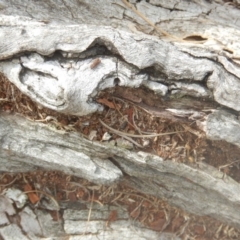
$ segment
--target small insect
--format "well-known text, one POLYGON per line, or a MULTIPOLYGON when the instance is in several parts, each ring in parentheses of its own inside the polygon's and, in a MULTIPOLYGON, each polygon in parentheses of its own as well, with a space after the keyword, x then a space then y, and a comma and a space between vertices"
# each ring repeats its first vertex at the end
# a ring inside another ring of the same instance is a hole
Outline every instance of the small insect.
POLYGON ((101 61, 99 58, 97 58, 93 60, 90 65, 90 68, 93 69, 102 62, 101 61))

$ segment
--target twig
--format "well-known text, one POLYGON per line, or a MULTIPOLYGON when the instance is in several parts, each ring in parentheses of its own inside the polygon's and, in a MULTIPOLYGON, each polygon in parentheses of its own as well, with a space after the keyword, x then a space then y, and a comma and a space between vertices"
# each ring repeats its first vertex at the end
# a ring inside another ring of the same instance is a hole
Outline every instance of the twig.
POLYGON ((184 131, 179 131, 163 133, 150 134, 144 135, 146 134, 142 135, 138 135, 122 132, 112 128, 106 124, 100 119, 99 118, 100 123, 105 127, 114 133, 121 136, 126 136, 136 138, 150 138, 160 136, 169 135, 178 133, 182 132, 186 132, 184 131))
POLYGON ((121 198, 123 193, 120 193, 119 195, 112 200, 111 199, 111 203, 113 203, 120 198, 121 198))
POLYGON ((143 148, 143 146, 139 144, 135 141, 129 137, 124 135, 125 134, 120 134, 114 133, 122 137, 123 138, 124 138, 130 142, 131 142, 137 146, 137 147, 142 148, 143 148))
POLYGON ((159 33, 167 37, 171 38, 180 42, 187 43, 195 43, 193 44, 200 43, 205 43, 206 41, 207 40, 199 41, 189 41, 182 39, 170 34, 167 32, 163 30, 158 27, 147 18, 133 6, 129 3, 128 4, 127 0, 122 0, 123 3, 136 14, 151 26, 159 33))
MULTIPOLYGON (((114 98, 113 99, 113 103, 115 107, 115 108, 122 118, 124 118, 123 114, 122 114, 116 106, 116 104, 114 98)), ((134 128, 134 127, 128 119, 127 120, 128 124, 134 128)), ((124 102, 122 99, 120 100, 124 102)), ((139 131, 139 133, 140 133, 140 132, 139 131)))
POLYGON ((94 195, 94 189, 93 191, 92 197, 91 201, 90 208, 88 216, 88 220, 87 220, 89 223, 90 219, 92 210, 94 195))
POLYGON ((29 191, 25 191, 22 193, 32 193, 36 192, 41 193, 45 195, 51 199, 57 207, 59 211, 60 207, 58 203, 54 198, 54 197, 47 193, 40 190, 31 190, 29 191))
POLYGON ((120 191, 116 191, 113 193, 121 193, 126 195, 130 195, 141 198, 142 199, 147 201, 151 204, 153 205, 151 206, 155 206, 153 207, 158 208, 158 206, 150 200, 149 199, 137 194, 129 192, 120 191))
POLYGON ((3 101, 3 102, 12 101, 7 98, 0 98, 0 102, 3 101))
POLYGON ((219 168, 219 171, 223 168, 227 167, 237 162, 240 162, 240 160, 238 160, 231 162, 231 163, 220 166, 219 166, 218 170, 219 168))
POLYGON ((89 211, 88 216, 87 222, 85 228, 84 234, 83 234, 84 236, 87 231, 87 227, 90 221, 92 210, 93 203, 94 197, 94 190, 93 190, 91 202, 89 211))
MULTIPOLYGON (((143 131, 136 125, 135 121, 134 116, 135 118, 135 113, 133 113, 132 118, 133 124, 135 129, 137 129, 137 130, 140 134, 144 133, 145 134, 149 134, 147 135, 152 134, 156 134, 152 132, 150 132, 152 133, 143 131)), ((135 110, 135 107, 134 108, 135 110)))
MULTIPOLYGON (((56 184, 54 184, 54 197, 56 197, 56 184)), ((61 220, 60 219, 59 216, 59 212, 57 211, 56 213, 57 217, 57 221, 61 220)), ((58 209, 59 209, 59 208, 58 207, 58 209)))
MULTIPOLYGON (((141 207, 144 200, 143 198, 140 203, 130 214, 131 217, 134 212, 135 212, 141 207)), ((140 214, 140 210, 139 212, 135 218, 132 220, 135 221, 139 216, 140 214)), ((141 222, 142 224, 142 221, 141 222)))
POLYGON ((183 126, 185 130, 195 135, 199 138, 203 137, 204 135, 204 134, 190 127, 185 124, 181 125, 183 126))
POLYGON ((0 187, 4 187, 8 186, 12 184, 17 180, 18 176, 16 176, 10 183, 6 184, 0 184, 0 187))
POLYGON ((90 193, 87 188, 82 185, 82 184, 75 182, 69 182, 70 185, 76 186, 81 188, 85 190, 83 191, 86 191, 88 195, 88 200, 90 196, 90 193))
POLYGON ((153 23, 148 19, 141 13, 129 3, 125 0, 122 0, 122 2, 136 14, 146 22, 150 25, 159 33, 165 36, 170 37, 174 39, 179 39, 176 37, 171 35, 165 31, 159 28, 153 23))
POLYGON ((141 109, 145 112, 151 115, 151 116, 165 118, 165 119, 169 119, 174 122, 178 121, 182 121, 186 122, 186 120, 180 119, 176 117, 175 117, 169 112, 165 110, 161 110, 156 108, 155 109, 144 104, 140 103, 133 102, 123 96, 117 96, 119 97, 114 96, 112 97, 122 101, 125 100, 129 102, 135 106, 141 109), (123 99, 121 99, 122 97, 123 99))
MULTIPOLYGON (((139 144, 135 141, 129 137, 124 135, 125 134, 118 134, 120 136, 131 142, 140 148, 143 148, 143 146, 139 144)), ((118 133, 114 133, 116 134, 118 133)))

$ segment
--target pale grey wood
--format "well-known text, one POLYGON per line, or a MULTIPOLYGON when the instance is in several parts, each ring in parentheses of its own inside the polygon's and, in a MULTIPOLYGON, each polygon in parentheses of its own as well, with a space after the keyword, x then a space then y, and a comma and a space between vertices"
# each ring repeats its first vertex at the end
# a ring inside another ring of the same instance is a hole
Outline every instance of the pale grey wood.
MULTIPOLYGON (((156 26, 181 39, 188 36, 198 35, 207 40, 203 43, 188 42, 161 36, 146 22, 118 0, 105 0, 93 1, 81 0, 61 1, 49 0, 44 2, 19 0, 13 1, 2 0, 0 4, 0 71, 25 94, 41 105, 66 114, 84 115, 102 110, 102 106, 92 100, 101 90, 115 86, 117 77, 120 86, 137 87, 146 86, 160 96, 172 97, 183 96, 205 97, 218 104, 215 108, 205 111, 182 107, 166 109, 174 115, 196 120, 209 139, 222 140, 240 146, 240 136, 238 115, 240 98, 240 77, 239 62, 240 50, 239 9, 222 1, 179 1, 175 0, 165 1, 152 0, 148 1, 129 1, 156 26), (95 68, 91 68, 93 62, 97 57, 101 61, 95 68), (152 67, 152 74, 145 70, 152 67)), ((16 116, 6 116, 0 113, 0 150, 1 170, 14 172, 34 170, 42 167, 48 170, 58 170, 104 184, 109 184, 123 180, 129 185, 143 192, 164 198, 172 204, 199 215, 209 215, 239 228, 239 184, 230 178, 222 179, 222 174, 217 170, 202 163, 196 168, 167 161, 163 162, 161 158, 140 152, 136 153, 97 143, 93 143, 76 134, 59 132, 38 123, 30 123, 16 116), (123 174, 128 174, 130 178, 124 178, 123 174)))
POLYGON ((217 110, 210 114, 209 114, 207 118, 205 123, 201 123, 204 130, 205 131, 208 138, 214 140, 220 140, 229 142, 240 147, 240 133, 239 135, 240 129, 240 122, 237 116, 226 111, 222 110, 217 110))
POLYGON ((143 227, 138 223, 130 219, 128 214, 127 207, 100 205, 99 203, 95 203, 79 201, 74 204, 70 202, 60 202, 62 215, 57 221, 54 221, 49 211, 43 208, 32 210, 28 205, 15 211, 17 198, 13 201, 6 196, 1 196, 0 212, 2 213, 6 212, 12 216, 9 220, 11 223, 2 221, 8 219, 0 215, 2 224, 0 228, 1 239, 7 240, 10 239, 28 239, 32 240, 49 239, 53 240, 76 239, 121 239, 162 240, 179 240, 181 239, 172 233, 159 233, 143 227), (113 221, 108 221, 109 215, 112 211, 116 211, 119 220, 113 221), (89 219, 89 213, 90 215, 90 222, 89 219))
POLYGON ((166 199, 170 203, 192 213, 211 216, 235 226, 239 227, 240 219, 238 212, 240 204, 240 185, 229 177, 223 179, 223 174, 214 168, 202 163, 195 166, 190 166, 183 164, 170 161, 164 161, 160 157, 140 151, 135 152, 95 142, 90 141, 75 133, 65 133, 60 131, 54 130, 47 125, 27 121, 17 116, 12 116, 1 114, 0 121, 0 129, 4 129, 0 134, 1 143, 0 160, 7 158, 10 161, 21 162, 50 170, 59 170, 72 175, 85 178, 91 181, 109 185, 122 180, 128 185, 142 192, 166 199), (19 155, 25 156, 19 159, 12 158, 12 155, 19 155), (8 152, 12 153, 10 155, 4 154, 8 152), (124 175, 129 176, 124 179, 124 175))
MULTIPOLYGON (((28 166, 43 167, 49 170, 59 170, 71 175, 80 176, 99 183, 107 184, 119 180, 123 173, 109 161, 99 161, 103 156, 107 157, 110 155, 102 151, 102 153, 91 152, 94 146, 92 142, 84 140, 77 134, 70 134, 67 141, 68 134, 51 129, 41 128, 45 125, 39 125, 35 123, 29 123, 22 119, 16 116, 0 116, 0 123, 1 149, 0 154, 1 162, 7 159, 10 163, 10 168, 14 165, 19 166, 21 161, 23 163, 23 167, 22 171, 26 171, 25 167, 28 166), (12 136, 12 132, 16 132, 12 136), (17 159, 15 155, 19 156, 17 159)), ((4 172, 7 164, 1 165, 4 172)), ((20 171, 21 167, 17 170, 20 171)), ((96 151, 99 148, 95 148, 96 151)))
MULTIPOLYGON (((141 85, 144 79, 164 82, 181 80, 195 82, 194 84, 189 83, 189 87, 179 83, 175 88, 168 87, 173 94, 177 90, 192 94, 193 89, 198 95, 211 96, 211 91, 216 102, 236 110, 240 110, 239 103, 239 68, 226 57, 232 58, 238 56, 238 48, 235 44, 240 36, 237 29, 221 37, 226 37, 224 45, 219 43, 220 36, 215 36, 215 32, 223 34, 233 29, 224 27, 224 31, 211 28, 212 34, 204 44, 200 45, 189 44, 181 42, 171 42, 156 37, 139 34, 134 34, 111 27, 88 25, 69 25, 61 26, 61 21, 58 25, 47 24, 31 19, 23 19, 24 24, 11 17, 2 18, 2 24, 12 26, 2 27, 2 35, 1 59, 10 58, 11 61, 1 62, 1 71, 25 93, 38 102, 55 110, 81 115, 87 114, 101 109, 100 106, 91 101, 91 97, 95 96, 98 91, 114 85, 114 80, 117 76, 120 80, 119 85, 136 87, 141 85), (95 70, 90 69, 90 64, 93 59, 94 52, 88 54, 89 59, 85 60, 82 54, 93 42, 101 42, 113 54, 117 54, 120 56, 114 57, 99 56, 102 62, 95 70), (12 61, 12 57, 20 52, 31 50, 48 56, 58 50, 69 53, 63 54, 63 59, 47 59, 36 54, 30 55, 30 57, 20 57, 12 61), (159 78, 152 78, 143 74, 139 74, 140 70, 154 65, 156 72, 161 71, 159 78), (73 63, 62 65, 67 62, 66 57, 78 56, 81 60, 71 59, 73 63), (125 62, 120 61, 117 70, 116 63, 118 57, 123 57, 125 62), (196 82, 203 81, 208 84, 204 87, 196 82), (208 56, 204 56, 206 50, 212 51, 208 56), (87 77, 91 77, 92 81, 85 83, 87 77), (229 55, 226 49, 233 51, 233 55, 229 55), (19 75, 22 70, 26 71, 23 76, 19 75), (5 35, 10 39, 4 42, 5 35), (49 86, 55 85, 54 90, 49 86)), ((146 8, 150 11, 156 11, 157 7, 146 8)), ((105 3, 106 8, 115 5, 110 4, 105 3)), ((141 1, 140 10, 144 9, 141 1)))

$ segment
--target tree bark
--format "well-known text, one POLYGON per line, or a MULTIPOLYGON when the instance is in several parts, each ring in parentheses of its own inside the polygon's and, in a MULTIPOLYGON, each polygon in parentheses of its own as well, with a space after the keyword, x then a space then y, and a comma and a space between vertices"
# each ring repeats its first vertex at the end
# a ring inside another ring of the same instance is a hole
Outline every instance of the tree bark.
MULTIPOLYGON (((227 4, 221 1, 159 1, 155 0, 145 1, 130 1, 137 11, 133 10, 123 1, 106 0, 96 1, 54 1, 48 0, 43 3, 36 1, 2 1, 0 8, 0 71, 24 94, 40 105, 61 113, 80 116, 102 111, 103 106, 93 100, 99 93, 108 88, 126 87, 133 88, 145 87, 155 92, 158 97, 174 99, 167 102, 165 106, 161 106, 161 112, 167 119, 179 121, 193 119, 209 140, 222 140, 240 147, 240 123, 238 119, 239 104, 240 76, 239 60, 240 56, 239 39, 240 33, 238 29, 240 25, 238 3, 227 4)), ((0 149, 1 171, 17 172, 34 170, 40 168, 58 170, 99 183, 107 185, 121 181, 142 192, 166 199, 170 203, 194 214, 210 216, 235 227, 240 227, 240 218, 238 213, 240 209, 240 184, 229 177, 223 179, 223 174, 216 169, 202 162, 188 165, 166 161, 159 157, 142 151, 136 152, 127 150, 101 143, 89 141, 77 133, 60 132, 44 124, 28 121, 18 116, 10 116, 1 112, 0 117, 0 149)))

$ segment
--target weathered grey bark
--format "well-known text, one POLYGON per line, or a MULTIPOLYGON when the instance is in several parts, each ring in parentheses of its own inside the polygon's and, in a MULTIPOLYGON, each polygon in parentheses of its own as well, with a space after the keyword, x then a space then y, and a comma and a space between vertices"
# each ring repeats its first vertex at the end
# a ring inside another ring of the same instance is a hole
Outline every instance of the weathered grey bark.
MULTIPOLYGON (((173 234, 169 233, 158 233, 142 227, 137 223, 130 220, 126 209, 119 206, 102 206, 96 203, 92 204, 80 201, 75 205, 70 202, 60 205, 63 212, 63 219, 58 218, 58 221, 53 221, 50 213, 45 210, 32 210, 27 206, 22 209, 15 209, 13 206, 11 201, 15 202, 14 199, 9 198, 8 194, 0 196, 0 214, 1 224, 0 233, 3 239, 34 239, 32 240, 42 239, 41 236, 47 236, 43 239, 51 239, 62 240, 67 239, 71 240, 92 239, 120 239, 120 235, 122 239, 151 240, 151 239, 166 240, 180 240, 180 238, 173 234), (116 210, 119 220, 107 224, 109 213, 116 210), (19 216, 21 220, 13 222, 6 217, 6 213, 10 216, 14 216, 13 219, 19 216), (88 221, 88 216, 91 208, 91 221, 88 221)), ((18 194, 25 195, 18 190, 18 194)), ((17 190, 10 189, 12 192, 17 190)))
MULTIPOLYGON (((219 109, 212 109, 207 112, 202 110, 178 108, 167 109, 174 114, 192 118, 202 116, 199 125, 209 139, 222 140, 240 146, 239 122, 238 117, 239 106, 240 72, 238 62, 240 54, 239 41, 239 8, 219 2, 198 1, 141 1, 135 4, 136 8, 156 25, 179 38, 153 36, 148 35, 154 29, 120 1, 61 1, 57 2, 49 0, 44 4, 34 1, 1 2, 0 19, 1 24, 0 35, 0 71, 25 94, 29 96, 39 104, 60 112, 77 115, 83 115, 103 110, 101 106, 91 99, 101 90, 115 86, 115 79, 118 78, 120 86, 137 87, 144 85, 163 97, 169 94, 173 96, 182 95, 208 98, 217 104, 219 109), (96 56, 102 61, 96 68, 89 67, 96 56), (204 43, 197 43, 196 35, 201 36, 200 41, 205 37, 204 43), (181 40, 188 36, 193 36, 191 41, 181 40), (151 74, 146 69, 151 68, 151 74)), ((59 170, 94 181, 108 184, 125 179, 126 183, 146 193, 165 198, 171 203, 195 214, 205 214, 219 219, 236 227, 240 227, 240 221, 238 213, 240 200, 240 185, 228 177, 224 182, 222 176, 218 171, 202 163, 198 169, 181 164, 170 162, 163 162, 161 158, 141 152, 135 153, 115 148, 98 143, 93 143, 75 134, 61 133, 37 123, 30 123, 16 116, 6 116, 2 113, 0 117, 1 161, 2 171, 18 171, 21 165, 22 171, 28 171, 40 167, 59 170), (98 157, 94 154, 98 149, 98 157), (128 178, 123 177, 127 174, 128 178)))

